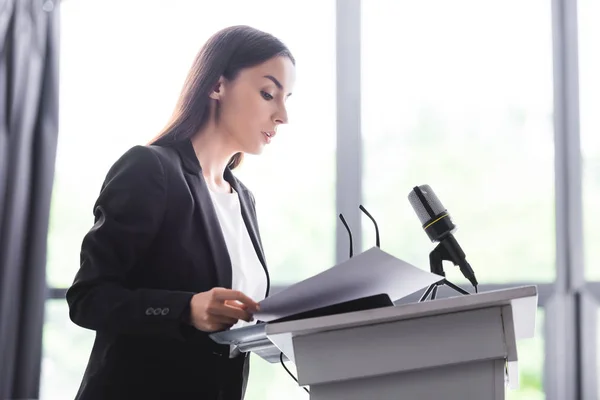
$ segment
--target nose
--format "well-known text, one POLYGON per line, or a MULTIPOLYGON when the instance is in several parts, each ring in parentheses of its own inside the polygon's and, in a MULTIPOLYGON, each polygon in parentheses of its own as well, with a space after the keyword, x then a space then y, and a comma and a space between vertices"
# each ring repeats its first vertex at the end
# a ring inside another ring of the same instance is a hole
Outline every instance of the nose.
POLYGON ((283 106, 279 107, 278 111, 274 116, 274 123, 277 124, 287 124, 288 122, 288 116, 287 111, 285 105, 281 105, 283 106))

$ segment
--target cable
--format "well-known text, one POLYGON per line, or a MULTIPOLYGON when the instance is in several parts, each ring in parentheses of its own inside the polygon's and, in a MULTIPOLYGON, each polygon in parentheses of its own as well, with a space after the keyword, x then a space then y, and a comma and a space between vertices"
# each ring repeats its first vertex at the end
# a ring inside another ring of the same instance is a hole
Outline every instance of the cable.
MULTIPOLYGON (((283 361, 283 354, 284 353, 280 352, 280 360, 281 364, 283 367, 292 378, 299 384, 297 379, 288 369, 285 365, 283 361)), ((310 391, 304 387, 302 387, 306 392, 310 394, 310 391)))

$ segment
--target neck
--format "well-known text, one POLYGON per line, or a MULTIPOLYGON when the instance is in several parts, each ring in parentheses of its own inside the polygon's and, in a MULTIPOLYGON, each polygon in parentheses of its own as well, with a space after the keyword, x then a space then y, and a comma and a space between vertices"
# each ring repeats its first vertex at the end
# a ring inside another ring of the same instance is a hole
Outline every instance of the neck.
POLYGON ((202 173, 207 183, 218 187, 224 184, 223 174, 232 156, 237 152, 228 139, 227 132, 220 131, 213 123, 209 123, 192 138, 191 142, 202 169, 202 173))

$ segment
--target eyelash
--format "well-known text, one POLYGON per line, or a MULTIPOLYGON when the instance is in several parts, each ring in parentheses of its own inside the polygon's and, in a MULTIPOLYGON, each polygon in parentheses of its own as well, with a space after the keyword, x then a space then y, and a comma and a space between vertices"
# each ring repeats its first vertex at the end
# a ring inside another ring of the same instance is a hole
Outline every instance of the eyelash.
POLYGON ((272 100, 273 98, 273 96, 268 93, 264 91, 261 91, 261 93, 262 97, 266 100, 272 100))

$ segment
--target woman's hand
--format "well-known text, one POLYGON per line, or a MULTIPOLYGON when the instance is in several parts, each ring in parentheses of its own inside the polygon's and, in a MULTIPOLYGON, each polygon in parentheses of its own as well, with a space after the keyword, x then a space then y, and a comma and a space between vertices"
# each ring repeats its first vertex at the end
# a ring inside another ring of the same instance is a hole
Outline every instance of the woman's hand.
POLYGON ((248 321, 252 321, 252 314, 260 309, 258 304, 240 291, 223 288, 214 288, 206 292, 199 293, 193 296, 190 305, 190 322, 196 329, 207 332, 211 332, 223 330, 232 326, 240 320, 248 321))

